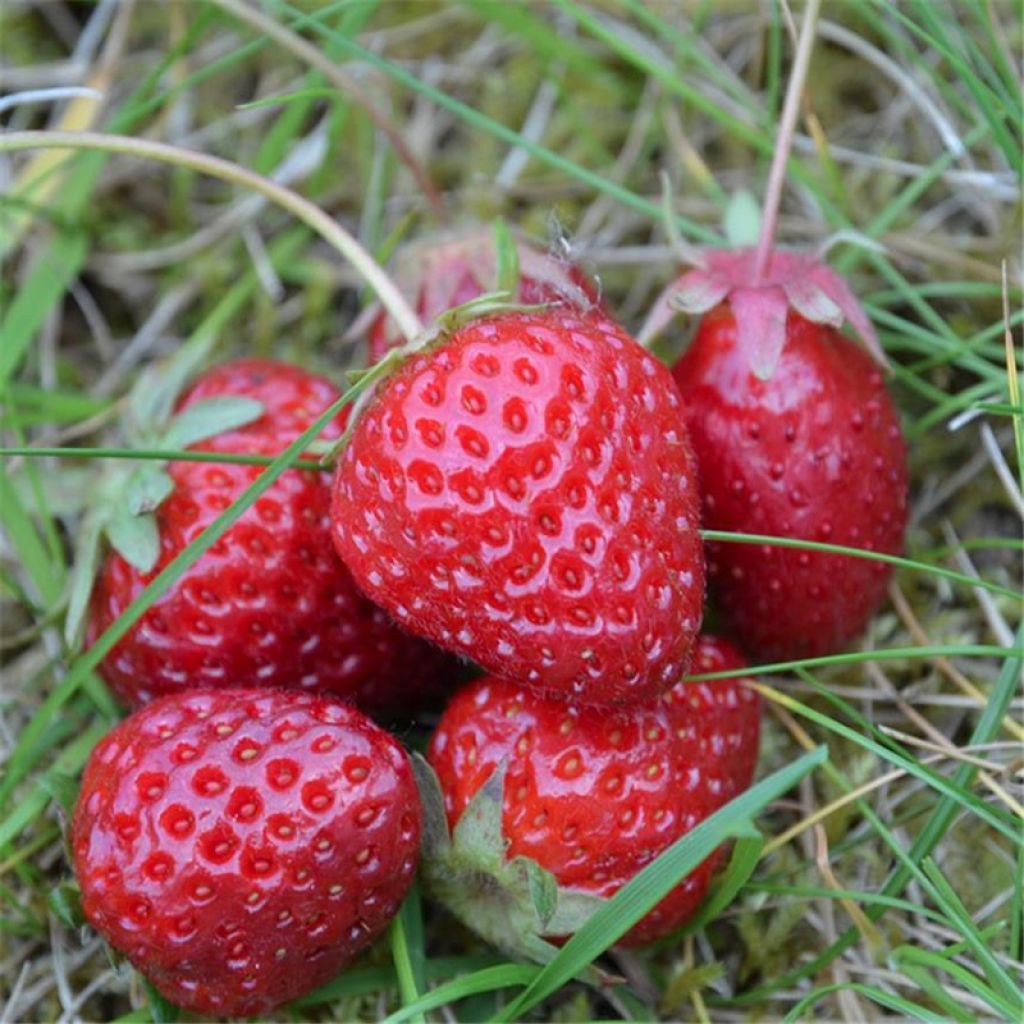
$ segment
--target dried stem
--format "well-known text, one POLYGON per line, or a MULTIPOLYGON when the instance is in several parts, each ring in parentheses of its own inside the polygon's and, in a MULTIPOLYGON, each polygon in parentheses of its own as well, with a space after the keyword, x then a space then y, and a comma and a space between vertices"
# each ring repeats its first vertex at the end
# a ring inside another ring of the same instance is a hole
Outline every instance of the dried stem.
POLYGON ((792 146, 801 97, 808 70, 815 37, 815 30, 822 0, 808 0, 795 55, 780 123, 764 201, 761 232, 755 254, 753 277, 755 285, 762 280, 769 267, 777 227, 779 211, 787 164, 792 146))
POLYGON ((192 169, 251 189, 265 196, 304 222, 335 248, 357 269, 379 298, 406 338, 411 340, 423 331, 419 319, 387 275, 353 236, 317 206, 293 191, 265 177, 224 159, 163 143, 118 135, 88 132, 22 131, 0 136, 0 153, 40 148, 97 150, 147 158, 192 169))

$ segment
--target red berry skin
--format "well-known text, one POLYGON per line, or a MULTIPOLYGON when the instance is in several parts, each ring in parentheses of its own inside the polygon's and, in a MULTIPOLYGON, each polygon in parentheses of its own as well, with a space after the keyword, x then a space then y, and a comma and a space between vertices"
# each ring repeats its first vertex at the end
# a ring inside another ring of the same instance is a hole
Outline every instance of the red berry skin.
MULTIPOLYGON (((386 614, 363 596, 333 550, 329 530, 330 478, 314 471, 288 471, 247 511, 238 523, 149 610, 101 663, 100 672, 119 700, 135 707, 155 697, 198 686, 221 687, 261 685, 332 693, 381 716, 405 714, 443 694, 457 665, 441 651, 399 630, 386 614)), ((167 468, 176 488, 156 512, 162 549, 156 567, 144 575, 113 550, 104 562, 94 591, 87 639, 91 645, 156 575, 262 473, 262 466, 173 462, 167 468)), ((329 381, 287 364, 247 358, 212 369, 180 400, 180 410, 199 400, 231 395, 251 397, 263 403, 266 411, 259 420, 196 445, 198 450, 274 456, 304 431, 339 394, 329 381)), ((337 438, 344 427, 344 412, 324 431, 324 437, 337 438)))
MULTIPOLYGON (((456 235, 448 240, 433 240, 412 247, 397 267, 397 276, 405 294, 415 298, 416 310, 420 320, 428 324, 447 311, 495 290, 497 257, 493 232, 485 231, 456 235)), ((524 242, 517 244, 520 267, 517 292, 511 301, 525 305, 572 302, 582 309, 598 307, 600 300, 594 284, 577 266, 542 252, 524 242)), ((406 340, 386 312, 381 312, 369 328, 370 361, 375 362, 406 340)))
POLYGON ((417 864, 421 822, 418 798, 408 757, 395 740, 353 707, 316 696, 264 690, 204 691, 170 696, 151 703, 124 720, 96 746, 87 765, 73 821, 71 841, 84 911, 90 923, 173 1003, 199 1013, 231 1018, 265 1013, 327 981, 386 928, 412 882, 417 864))
MULTIPOLYGON (((897 414, 877 366, 862 348, 832 328, 810 322, 790 311, 784 347, 775 374, 765 382, 751 373, 737 345, 735 321, 727 304, 704 315, 694 340, 672 371, 686 402, 686 416, 701 476, 705 528, 813 540, 893 554, 901 552, 908 511, 906 449, 897 414)), ((883 599, 892 568, 879 562, 815 552, 733 543, 710 543, 707 548, 710 591, 732 632, 750 655, 780 661, 841 651, 860 634, 883 599)))
MULTIPOLYGON (((750 785, 756 764, 760 722, 760 696, 740 679, 678 683, 654 702, 623 710, 580 705, 574 708, 491 677, 478 680, 456 694, 441 719, 430 744, 429 760, 440 781, 450 826, 454 826, 473 797, 503 759, 507 758, 503 822, 509 858, 524 854, 555 875, 558 885, 608 898, 674 842, 750 785)), ((667 934, 693 917, 725 852, 720 847, 622 938, 621 945, 638 946, 667 934)), ((740 653, 723 639, 702 636, 698 642, 693 667, 702 673, 746 668, 740 653)))
POLYGON ((537 314, 510 313, 474 321, 458 329, 444 345, 413 356, 388 380, 358 422, 336 471, 332 512, 336 548, 364 591, 406 627, 508 679, 562 696, 600 703, 634 702, 652 697, 677 681, 686 668, 703 609, 703 558, 698 531, 698 500, 680 400, 668 371, 607 318, 560 307, 537 314))

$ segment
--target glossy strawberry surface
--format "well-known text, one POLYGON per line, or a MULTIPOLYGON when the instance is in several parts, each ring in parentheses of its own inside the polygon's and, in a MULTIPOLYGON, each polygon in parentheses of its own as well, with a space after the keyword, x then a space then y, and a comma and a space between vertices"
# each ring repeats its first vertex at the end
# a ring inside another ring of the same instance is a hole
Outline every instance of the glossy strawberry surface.
POLYGON ((192 1011, 224 1017, 261 1015, 330 979, 388 925, 413 879, 418 859, 420 810, 408 758, 395 740, 351 706, 316 696, 260 690, 205 691, 165 697, 135 712, 98 743, 86 767, 72 826, 71 843, 85 913, 90 923, 152 981, 165 998, 192 1011))
MULTIPOLYGON (((458 233, 446 237, 426 239, 401 251, 394 271, 401 290, 413 300, 420 320, 428 325, 446 311, 496 290, 498 257, 493 231, 487 230, 458 233)), ((584 310, 596 307, 600 301, 594 283, 575 265, 521 241, 515 244, 519 266, 518 289, 510 301, 528 305, 566 301, 584 310)), ((391 319, 383 311, 370 326, 369 337, 371 361, 376 362, 388 351, 405 340, 391 319)))
MULTIPOLYGON (((439 650, 399 630, 385 613, 362 595, 334 551, 329 530, 330 479, 320 471, 286 471, 240 520, 158 601, 102 662, 99 672, 124 703, 136 706, 154 697, 199 686, 277 686, 334 693, 381 715, 403 714, 427 703, 448 688, 456 665, 439 650)), ((114 551, 107 557, 94 590, 89 635, 90 643, 125 610, 151 580, 264 472, 261 466, 176 461, 167 466, 175 489, 156 512, 162 551, 152 572, 142 573, 114 551)), ((255 398, 266 407, 261 419, 194 446, 206 451, 274 456, 306 429, 339 394, 330 381, 286 364, 248 358, 210 370, 180 401, 183 409, 199 400, 230 395, 255 398)), ((326 438, 338 437, 344 426, 343 413, 323 432, 326 438)))
MULTIPOLYGON (((439 779, 450 824, 453 828, 472 798, 499 765, 507 759, 503 819, 508 858, 524 854, 554 874, 560 886, 608 898, 667 847, 750 785, 757 760, 761 698, 739 679, 678 683, 655 702, 620 710, 567 705, 494 678, 484 678, 459 691, 445 712, 430 744, 429 759, 439 779)), ((723 855, 721 848, 706 860, 625 936, 624 945, 640 945, 671 931, 693 916, 723 855)), ((719 638, 700 637, 693 667, 702 673, 746 667, 736 649, 719 638)))
POLYGON ((568 698, 604 703, 644 700, 671 686, 684 673, 702 613, 703 559, 697 527, 698 501, 680 399, 667 370, 608 319, 559 307, 539 314, 509 313, 470 322, 439 346, 410 358, 383 386, 358 422, 337 469, 332 510, 335 543, 341 556, 367 594, 411 630, 472 659, 495 674, 568 698))
MULTIPOLYGON (((753 374, 738 342, 735 319, 725 303, 703 317, 694 340, 672 371, 686 404, 686 419, 700 471, 704 525, 711 529, 818 541, 895 554, 902 550, 907 511, 906 448, 895 409, 878 368, 863 349, 831 327, 810 322, 790 310, 779 362, 771 378, 764 381, 753 374)), ((710 592, 726 622, 748 652, 762 658, 787 659, 837 652, 857 638, 882 600, 892 569, 883 563, 824 553, 737 543, 712 543, 707 546, 710 592)))

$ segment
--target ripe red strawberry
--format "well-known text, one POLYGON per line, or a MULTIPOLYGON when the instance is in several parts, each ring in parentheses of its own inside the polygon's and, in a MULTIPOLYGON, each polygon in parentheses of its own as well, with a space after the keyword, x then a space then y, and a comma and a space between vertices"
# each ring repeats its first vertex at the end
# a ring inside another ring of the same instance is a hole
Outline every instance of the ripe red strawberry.
MULTIPOLYGON (((654 702, 625 709, 568 706, 494 678, 474 682, 457 694, 442 717, 430 745, 429 761, 437 774, 455 844, 424 867, 440 898, 468 925, 504 947, 529 952, 530 939, 519 934, 524 921, 536 927, 539 922, 517 903, 515 881, 510 893, 493 879, 475 876, 473 871, 508 875, 517 858, 528 858, 553 875, 560 889, 557 906, 547 922, 539 921, 541 934, 562 938, 583 921, 573 916, 581 895, 609 898, 662 851, 751 784, 757 756, 761 704, 757 693, 738 679, 678 683, 654 702), (470 807, 480 817, 479 795, 501 764, 505 764, 500 834, 493 848, 481 850, 457 826, 470 807)), ((693 916, 725 851, 720 848, 623 937, 623 945, 639 945, 671 932, 693 916)), ((743 660, 728 643, 712 637, 699 638, 694 667, 703 672, 745 668, 743 660)), ((595 906, 583 899, 583 918, 595 906)), ((427 837, 432 828, 427 805, 427 837)))
MULTIPOLYGON (((443 313, 496 289, 498 257, 494 232, 478 231, 431 238, 401 249, 395 263, 394 275, 403 293, 413 299, 419 319, 428 324, 443 313)), ((518 287, 514 301, 528 305, 555 302, 567 302, 583 310, 596 307, 600 301, 594 284, 573 264, 519 241, 515 245, 519 268, 518 287)), ((386 312, 381 312, 370 327, 369 336, 371 361, 376 362, 388 351, 405 340, 386 312)))
MULTIPOLYGON (((102 663, 100 672, 122 702, 135 706, 157 696, 199 686, 278 686, 327 692, 353 700, 377 714, 404 713, 440 694, 449 684, 454 662, 438 650, 400 631, 382 610, 364 598, 334 552, 329 535, 329 480, 322 472, 288 470, 208 553, 152 607, 102 663)), ((196 450, 275 456, 309 426, 339 394, 329 381, 287 364, 247 358, 209 370, 181 400, 179 410, 213 397, 242 396, 262 402, 265 413, 256 421, 201 442, 196 450)), ((157 510, 161 555, 151 571, 143 573, 115 551, 108 556, 94 591, 88 641, 92 642, 128 606, 149 581, 262 473, 262 466, 174 462, 167 467, 175 489, 157 510)), ((326 438, 338 438, 344 426, 344 413, 323 433, 326 438)))
POLYGON ((675 683, 685 670, 701 616, 703 573, 695 487, 679 397, 667 370, 609 319, 560 306, 538 313, 506 313, 476 320, 455 329, 448 341, 416 354, 386 381, 358 421, 337 468, 332 509, 335 543, 344 561, 367 594, 411 630, 476 661, 489 671, 560 696, 605 704, 648 699, 675 683))
MULTIPOLYGON (((798 253, 776 252, 767 279, 753 286, 749 252, 708 254, 708 267, 681 279, 682 307, 698 312, 709 303, 721 303, 704 316, 694 340, 672 371, 686 403, 686 418, 700 470, 705 528, 819 541, 893 554, 901 551, 907 516, 906 452, 897 414, 878 368, 866 351, 836 330, 846 315, 881 359, 872 328, 844 282, 825 267, 798 253)), ((771 660, 827 654, 843 648, 860 634, 883 598, 891 568, 882 563, 831 554, 736 543, 708 544, 708 571, 711 594, 735 635, 750 653, 771 660)))
POLYGON ((229 1017, 263 1014, 330 979, 387 926, 413 880, 418 858, 420 811, 408 758, 396 741, 352 707, 311 695, 262 690, 202 691, 165 697, 132 714, 99 743, 88 762, 73 822, 71 842, 85 915, 92 925, 172 1002, 198 1013, 229 1017))

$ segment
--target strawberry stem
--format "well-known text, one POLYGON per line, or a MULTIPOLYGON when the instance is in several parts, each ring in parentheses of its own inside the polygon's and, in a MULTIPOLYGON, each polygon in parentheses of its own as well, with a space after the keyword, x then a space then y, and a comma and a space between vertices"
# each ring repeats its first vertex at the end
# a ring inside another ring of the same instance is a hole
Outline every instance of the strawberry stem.
POLYGON ((761 230, 755 253, 753 275, 753 284, 759 284, 769 268, 775 240, 781 196, 802 93, 808 70, 815 37, 815 30, 822 0, 808 0, 788 85, 765 195, 761 230))

